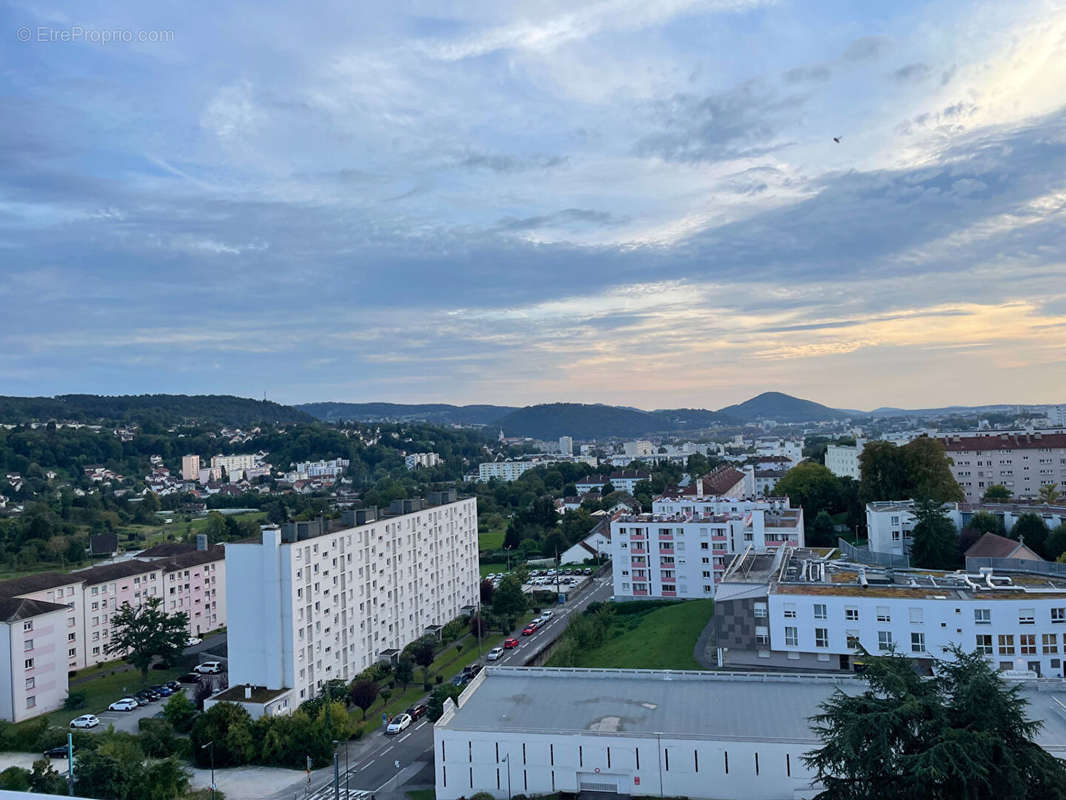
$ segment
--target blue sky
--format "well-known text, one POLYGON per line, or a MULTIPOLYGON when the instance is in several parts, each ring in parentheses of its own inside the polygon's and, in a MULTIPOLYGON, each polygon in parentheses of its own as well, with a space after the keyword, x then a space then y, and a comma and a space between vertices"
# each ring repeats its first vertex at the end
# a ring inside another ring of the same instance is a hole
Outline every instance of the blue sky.
POLYGON ((0 12, 0 310, 0 394, 207 392, 269 397, 281 401, 603 402, 644 407, 719 407, 771 389, 854 408, 997 402, 1066 402, 1066 5, 1061 2, 809 3, 750 0, 601 0, 597 2, 498 3, 146 3, 8 4, 0 12))

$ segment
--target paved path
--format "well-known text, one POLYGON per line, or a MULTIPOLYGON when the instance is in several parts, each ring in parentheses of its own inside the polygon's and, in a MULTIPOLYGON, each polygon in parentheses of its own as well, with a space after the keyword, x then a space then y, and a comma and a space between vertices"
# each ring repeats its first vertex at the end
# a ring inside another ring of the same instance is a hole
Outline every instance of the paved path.
POLYGON ((713 669, 718 667, 717 660, 717 653, 710 651, 715 641, 715 618, 712 612, 712 616, 698 638, 694 648, 693 656, 697 663, 707 669, 713 669))

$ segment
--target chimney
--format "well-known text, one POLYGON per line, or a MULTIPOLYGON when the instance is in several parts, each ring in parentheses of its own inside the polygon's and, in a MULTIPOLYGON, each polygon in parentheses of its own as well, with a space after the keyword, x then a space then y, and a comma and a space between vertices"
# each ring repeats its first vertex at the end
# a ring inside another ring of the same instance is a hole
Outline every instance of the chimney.
POLYGON ((250 685, 246 685, 244 695, 245 695, 245 700, 251 701, 252 697, 253 687, 250 685))

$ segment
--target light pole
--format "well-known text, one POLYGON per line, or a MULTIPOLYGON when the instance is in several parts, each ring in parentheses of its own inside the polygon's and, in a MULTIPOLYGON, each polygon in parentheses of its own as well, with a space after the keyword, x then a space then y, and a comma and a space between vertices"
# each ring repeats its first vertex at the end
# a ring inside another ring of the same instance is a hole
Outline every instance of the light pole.
POLYGON ((508 784, 507 796, 508 800, 511 800, 512 795, 511 790, 511 775, 509 757, 509 751, 502 760, 507 763, 507 786, 508 784))
POLYGON ((334 800, 339 800, 340 795, 339 776, 339 754, 337 748, 339 741, 337 740, 331 740, 334 748, 333 758, 334 772, 334 800))
POLYGON ((214 761, 214 742, 213 740, 201 746, 201 750, 209 748, 211 769, 211 798, 214 800, 215 796, 215 788, 214 761))
POLYGON ((349 749, 350 739, 345 739, 345 796, 346 800, 349 800, 350 796, 349 787, 349 749))
POLYGON ((658 759, 660 791, 660 798, 664 797, 663 782, 663 767, 661 741, 661 732, 656 732, 658 759))

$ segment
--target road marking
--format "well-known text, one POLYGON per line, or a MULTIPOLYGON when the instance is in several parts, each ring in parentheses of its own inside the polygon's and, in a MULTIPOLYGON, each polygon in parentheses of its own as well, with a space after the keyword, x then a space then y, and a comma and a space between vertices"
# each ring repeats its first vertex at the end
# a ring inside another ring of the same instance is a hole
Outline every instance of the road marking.
POLYGON ((405 741, 413 735, 413 731, 408 733, 404 736, 398 739, 399 743, 405 741))
POLYGON ((424 720, 415 726, 414 730, 417 730, 425 726, 428 722, 428 720, 424 720))

